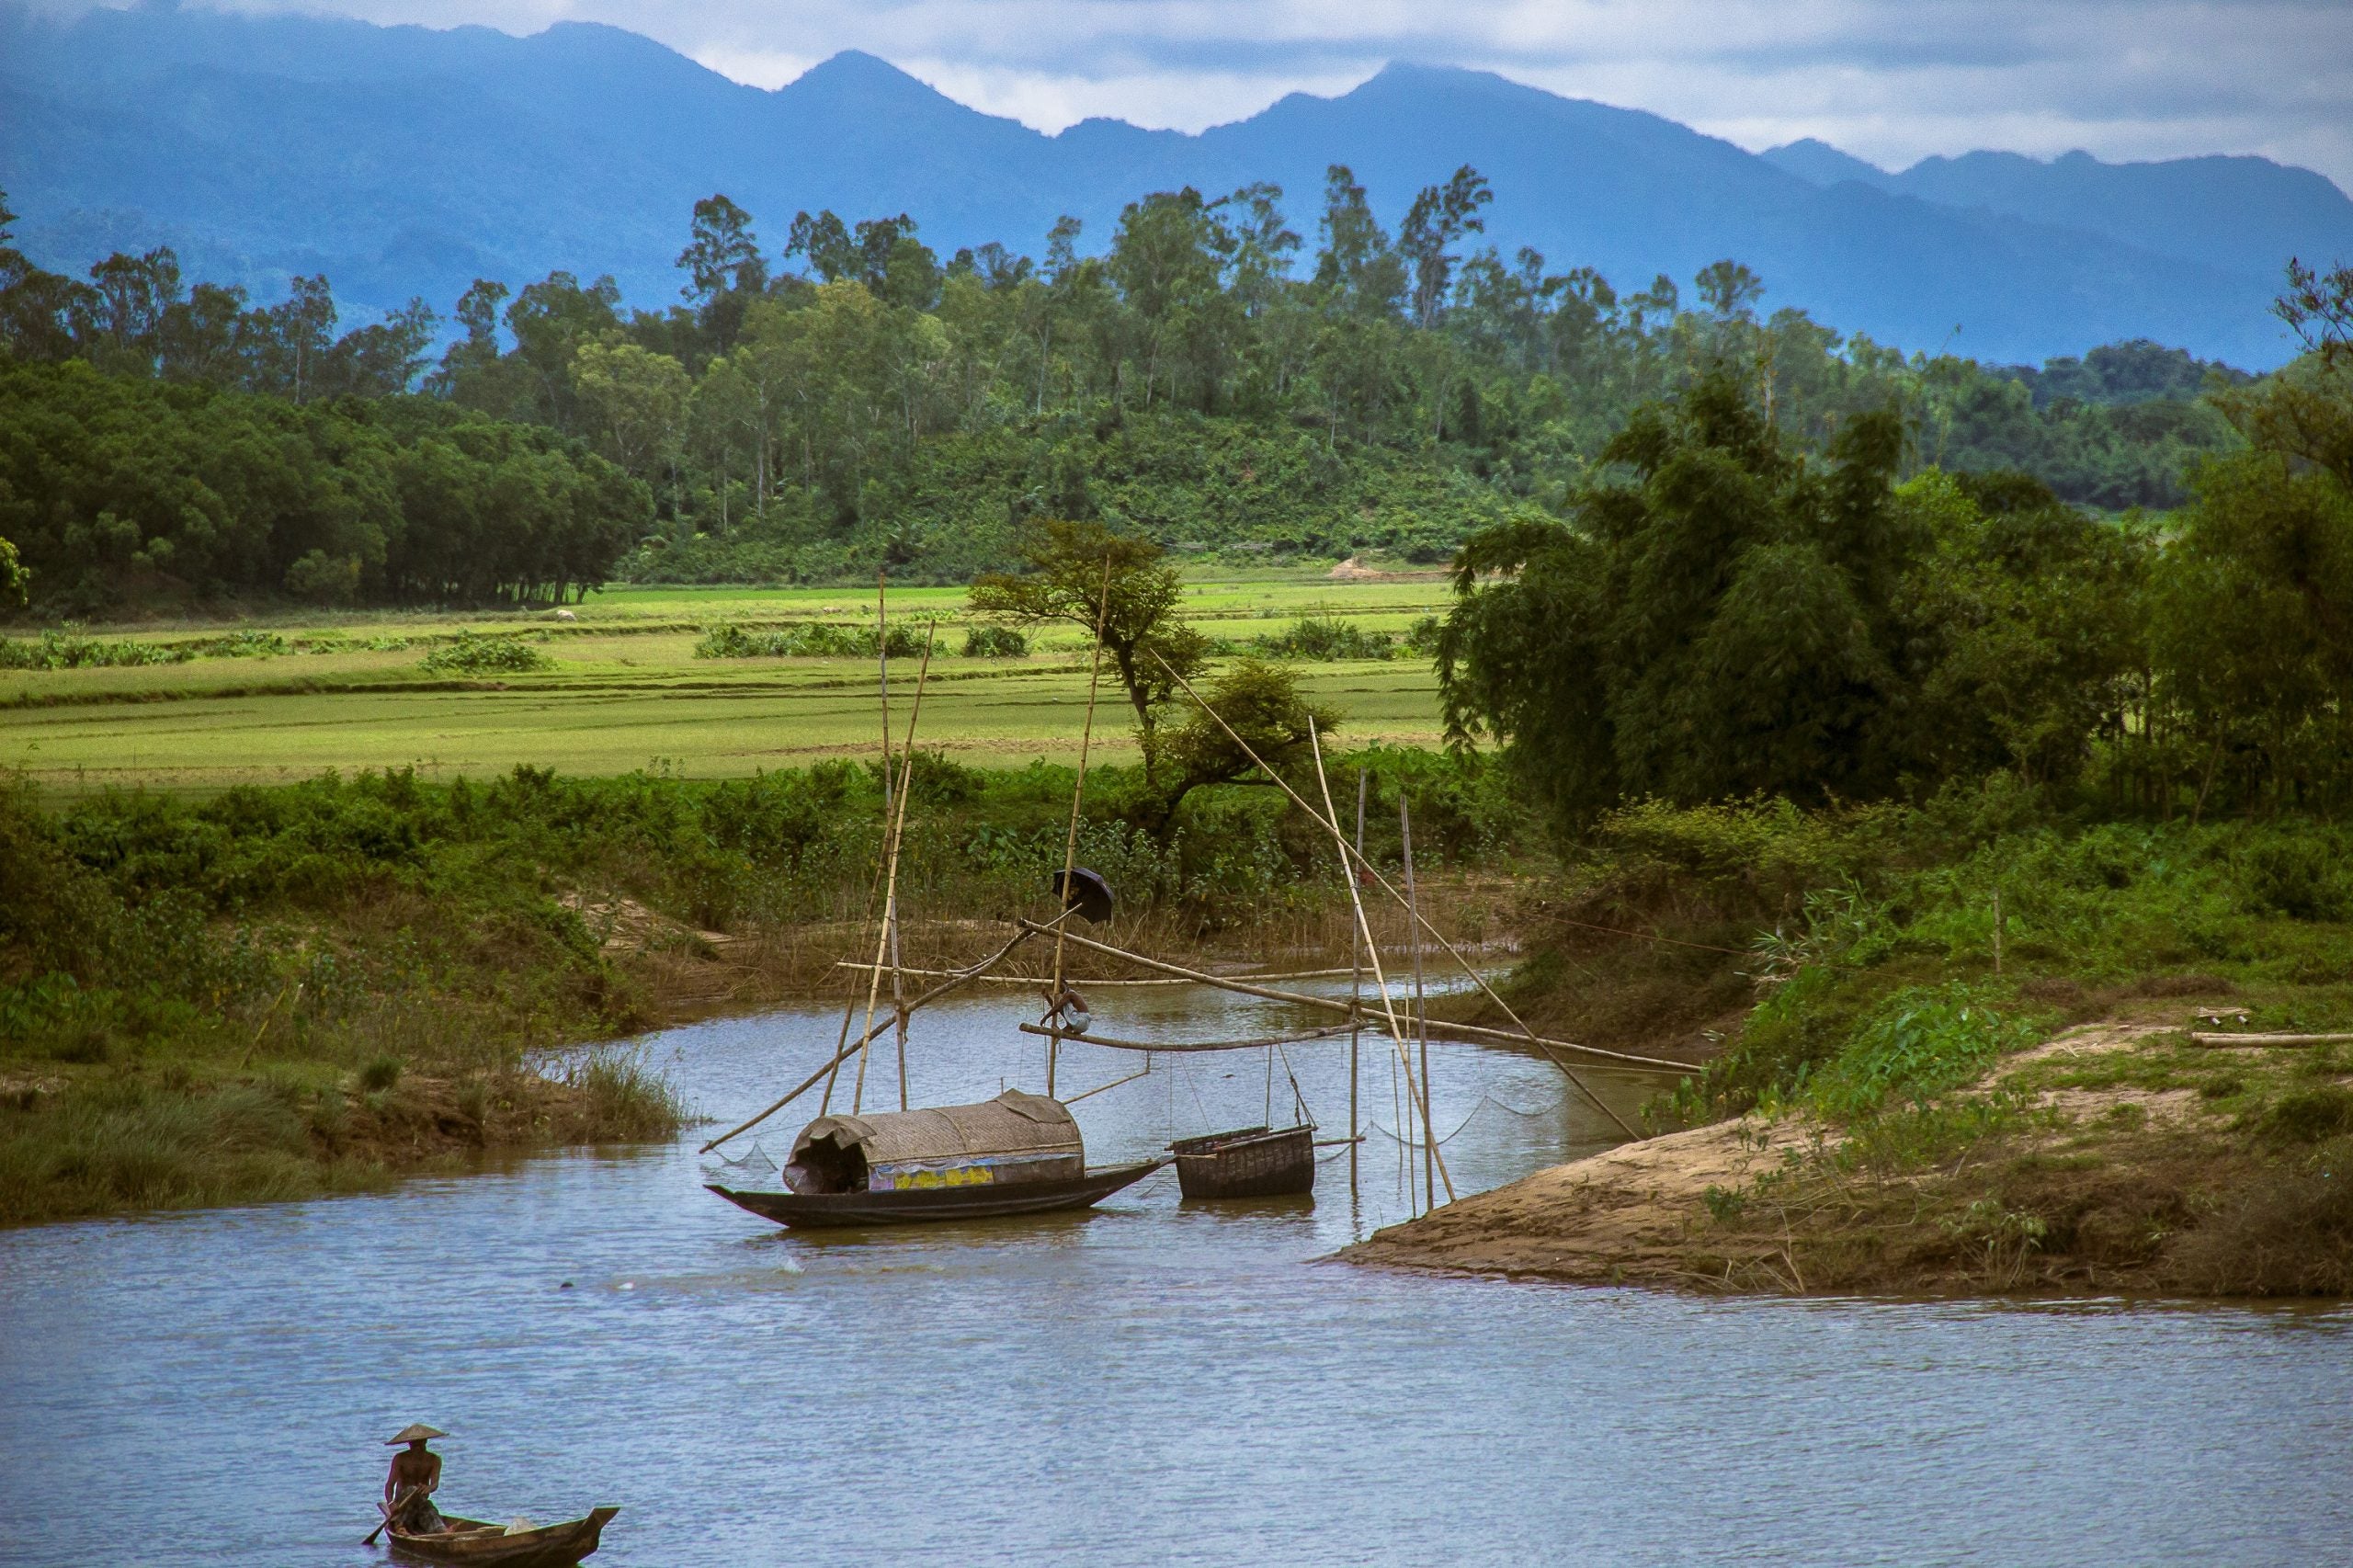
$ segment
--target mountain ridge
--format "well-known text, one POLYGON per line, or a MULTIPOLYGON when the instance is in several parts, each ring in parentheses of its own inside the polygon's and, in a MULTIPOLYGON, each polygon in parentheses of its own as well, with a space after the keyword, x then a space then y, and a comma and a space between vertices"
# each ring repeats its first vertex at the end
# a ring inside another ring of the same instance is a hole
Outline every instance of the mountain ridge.
POLYGON ((1125 202, 1186 182, 1214 195, 1259 179, 1282 184, 1290 223, 1313 244, 1326 165, 1347 163, 1392 232, 1415 190, 1469 162, 1494 182, 1486 242, 1541 249, 1552 271, 1592 265, 1624 291, 1732 256, 1765 277, 1767 309, 1796 305, 1829 325, 1911 349, 1935 347, 1961 323, 1958 349, 1990 360, 2037 359, 2141 335, 2263 369, 2290 348, 2265 311, 2288 253, 2353 252, 2353 204, 2319 175, 2240 156, 2131 166, 1972 153, 1891 174, 1814 142, 1754 153, 1650 112, 1574 99, 1461 67, 1397 62, 1335 98, 1292 92, 1254 115, 1189 134, 1097 117, 1050 134, 964 106, 876 55, 845 51, 775 91, 739 85, 643 36, 597 23, 563 22, 529 36, 289 16, 246 17, 153 6, 54 23, 0 7, 0 174, 35 259, 80 271, 92 244, 177 244, 189 270, 273 293, 293 273, 324 269, 358 311, 383 310, 417 292, 444 311, 477 271, 517 286, 554 267, 617 277, 631 303, 654 309, 676 298, 676 256, 693 199, 723 190, 753 213, 772 256, 795 210, 831 207, 849 220, 907 211, 941 252, 994 239, 1034 255, 1061 213, 1083 220, 1082 249, 1102 250, 1125 202))

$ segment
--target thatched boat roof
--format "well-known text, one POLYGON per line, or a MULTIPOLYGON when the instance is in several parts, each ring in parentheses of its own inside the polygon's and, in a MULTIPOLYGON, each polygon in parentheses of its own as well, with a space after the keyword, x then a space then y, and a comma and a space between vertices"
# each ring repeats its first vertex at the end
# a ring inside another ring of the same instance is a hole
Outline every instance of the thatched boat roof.
POLYGON ((810 1122, 796 1139, 790 1160, 798 1164, 817 1144, 845 1153, 856 1148, 870 1165, 1023 1154, 1067 1154, 1084 1157, 1081 1135, 1070 1110, 1058 1101, 1017 1090, 1008 1090, 988 1102, 862 1116, 826 1115, 810 1122))

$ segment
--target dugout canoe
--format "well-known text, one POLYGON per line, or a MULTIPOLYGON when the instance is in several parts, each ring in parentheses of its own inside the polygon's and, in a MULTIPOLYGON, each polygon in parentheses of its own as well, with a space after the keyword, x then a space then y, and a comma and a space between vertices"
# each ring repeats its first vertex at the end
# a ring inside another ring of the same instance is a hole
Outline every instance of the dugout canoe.
POLYGON ((1086 1170, 1082 1175, 1003 1186, 988 1185, 813 1193, 736 1189, 707 1183, 710 1191, 760 1217, 792 1228, 835 1228, 964 1220, 1049 1212, 1090 1207, 1164 1166, 1168 1161, 1158 1159, 1086 1170))
POLYGON ((1315 1172, 1312 1125, 1275 1130, 1260 1126, 1179 1140, 1171 1144, 1182 1196, 1188 1199, 1233 1199, 1293 1195, 1312 1192, 1315 1172))
POLYGON ((597 1507, 584 1517, 513 1533, 502 1525, 444 1515, 448 1529, 433 1534, 409 1534, 393 1528, 386 1536, 395 1553, 414 1561, 482 1568, 572 1568, 598 1549, 602 1528, 620 1511, 618 1507, 597 1507))

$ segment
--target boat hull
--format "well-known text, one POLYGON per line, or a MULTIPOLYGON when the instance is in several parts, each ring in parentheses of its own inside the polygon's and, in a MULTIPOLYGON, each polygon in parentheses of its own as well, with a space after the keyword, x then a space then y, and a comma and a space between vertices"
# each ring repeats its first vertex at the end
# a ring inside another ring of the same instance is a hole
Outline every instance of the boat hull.
POLYGON ((837 1228, 963 1220, 1048 1212, 1091 1206, 1166 1165, 1164 1159, 1089 1170, 1080 1176, 1005 1185, 815 1194, 739 1190, 707 1183, 710 1190, 759 1217, 793 1228, 837 1228))
POLYGON ((1173 1146, 1181 1193, 1186 1199, 1236 1199, 1297 1195, 1312 1192, 1315 1174, 1312 1127, 1278 1130, 1254 1129, 1181 1141, 1173 1146))
POLYGON ((598 1507, 581 1518, 513 1534, 489 1522, 447 1517, 450 1530, 430 1535, 415 1535, 388 1530, 386 1538, 395 1553, 414 1561, 443 1564, 494 1565, 497 1568, 572 1568, 598 1549, 602 1528, 620 1510, 615 1507, 598 1507))

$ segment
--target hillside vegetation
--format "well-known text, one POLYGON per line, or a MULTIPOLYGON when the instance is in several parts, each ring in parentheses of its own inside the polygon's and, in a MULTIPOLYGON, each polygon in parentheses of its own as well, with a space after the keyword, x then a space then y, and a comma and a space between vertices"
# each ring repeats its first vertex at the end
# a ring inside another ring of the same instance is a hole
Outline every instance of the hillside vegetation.
POLYGON ((531 602, 613 575, 661 583, 901 581, 950 583, 1015 563, 1036 520, 1097 522, 1193 558, 1284 562, 1370 555, 1406 564, 1444 562, 1467 536, 1506 521, 1558 518, 1635 408, 1719 377, 1739 382, 1791 449, 1818 449, 1867 414, 1896 420, 1900 471, 2026 472, 2064 501, 2109 512, 2179 505, 2193 460, 2239 441, 2219 396, 2245 378, 2149 343, 2115 345, 2028 373, 1892 347, 1764 302, 1767 281, 1733 258, 1628 291, 1593 269, 1480 244, 1494 192, 1472 167, 1419 192, 1392 234, 1349 169, 1331 167, 1309 226, 1278 187, 1152 193, 1128 205, 1101 255, 1081 255, 1074 221, 1056 225, 1040 259, 992 244, 940 256, 907 214, 851 222, 830 211, 796 213, 780 244, 724 194, 696 203, 677 262, 688 304, 628 309, 611 280, 563 270, 518 286, 480 278, 454 304, 459 338, 430 362, 440 317, 425 302, 345 333, 324 276, 266 308, 219 284, 186 285, 170 249, 107 257, 85 281, 42 271, 0 240, 0 339, 12 358, 0 460, 0 536, 17 542, 39 610, 92 617, 180 600, 386 604, 531 602))

